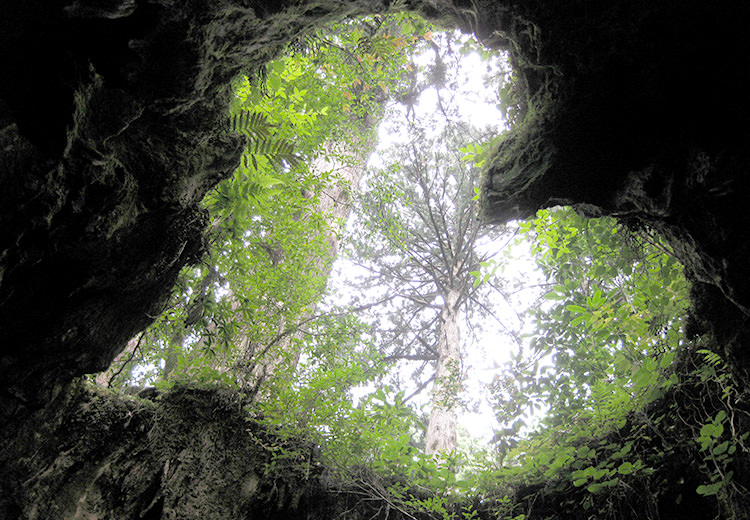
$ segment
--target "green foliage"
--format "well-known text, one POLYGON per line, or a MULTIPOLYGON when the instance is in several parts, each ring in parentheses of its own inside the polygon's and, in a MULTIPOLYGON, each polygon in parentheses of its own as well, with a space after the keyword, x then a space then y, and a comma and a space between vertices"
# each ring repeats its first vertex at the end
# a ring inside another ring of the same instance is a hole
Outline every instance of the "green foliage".
POLYGON ((585 220, 568 210, 543 211, 537 220, 524 226, 537 242, 532 248, 549 283, 538 307, 531 312, 535 328, 528 338, 529 349, 516 357, 511 376, 495 381, 499 419, 511 424, 498 437, 502 467, 488 468, 489 477, 518 489, 532 489, 525 502, 542 508, 550 500, 569 516, 610 517, 628 511, 646 518, 656 518, 662 508, 679 507, 684 500, 716 508, 716 496, 721 517, 741 518, 747 491, 733 479, 739 453, 745 452, 748 434, 740 428, 741 400, 718 351, 709 338, 684 339, 683 331, 687 305, 687 285, 680 267, 653 236, 643 233, 633 235, 610 220, 585 220), (536 429, 522 434, 529 406, 540 405, 545 413, 536 429))
POLYGON ((262 79, 238 78, 234 83, 235 97, 229 113, 228 131, 244 134, 248 140, 240 165, 231 178, 208 193, 203 202, 212 219, 207 238, 209 252, 200 267, 184 269, 164 314, 145 334, 112 383, 121 384, 128 380, 167 385, 176 379, 233 380, 254 393, 266 377, 268 363, 290 369, 297 363, 299 346, 292 338, 297 322, 308 319, 324 289, 333 252, 329 238, 338 234, 341 222, 319 209, 328 187, 346 184, 335 171, 320 165, 349 164, 353 159, 331 143, 346 141, 345 149, 366 149, 375 124, 382 114, 385 99, 400 88, 410 57, 427 28, 424 22, 407 14, 347 21, 292 43, 289 54, 268 65, 262 79))
POLYGON ((494 383, 499 419, 505 423, 516 421, 507 431, 503 439, 507 446, 512 445, 527 412, 547 408, 543 422, 547 426, 561 425, 576 417, 585 417, 592 422, 587 434, 594 435, 623 425, 627 413, 657 398, 677 380, 667 372, 683 339, 682 330, 687 311, 687 285, 680 265, 658 244, 627 232, 610 219, 584 219, 570 210, 543 210, 536 220, 522 225, 522 232, 534 240, 532 248, 538 264, 548 281, 548 288, 538 306, 530 311, 534 331, 528 337, 529 352, 519 351, 508 374, 494 383))
POLYGON ((364 328, 353 316, 317 319, 314 327, 308 330, 309 337, 295 345, 302 359, 294 368, 285 372, 285 377, 274 377, 268 384, 268 396, 255 405, 268 423, 277 426, 291 436, 313 437, 316 443, 331 447, 326 453, 335 464, 358 464, 372 458, 372 439, 381 432, 402 432, 397 415, 380 413, 377 396, 364 400, 358 408, 352 404, 351 389, 379 375, 382 369, 379 362, 379 355, 374 348, 361 341, 364 328))
POLYGON ((279 170, 287 166, 294 168, 299 165, 301 158, 294 153, 295 147, 293 141, 273 136, 273 129, 266 114, 257 111, 241 110, 231 117, 231 131, 246 134, 250 139, 244 158, 243 164, 246 169, 250 168, 249 161, 255 170, 259 170, 258 156, 264 156, 269 164, 279 170))
POLYGON ((733 481, 735 462, 735 458, 748 451, 747 441, 750 432, 741 430, 739 417, 746 413, 741 407, 741 397, 737 391, 722 357, 709 349, 698 349, 697 354, 703 358, 691 376, 697 384, 711 388, 715 398, 700 403, 700 409, 694 415, 692 426, 694 439, 701 453, 700 468, 707 477, 696 489, 697 494, 705 496, 718 496, 727 513, 737 515, 735 504, 739 502, 738 497, 747 496, 748 490, 733 481))
MULTIPOLYGON (((412 377, 423 388, 431 381, 424 372, 436 359, 439 297, 456 288, 479 305, 467 314, 486 319, 491 313, 478 297, 496 289, 501 264, 472 249, 479 233, 476 217, 476 178, 496 143, 453 127, 433 136, 413 120, 408 142, 391 153, 386 167, 372 174, 360 202, 367 210, 351 243, 363 265, 386 275, 388 316, 359 318, 346 309, 317 310, 333 254, 329 238, 340 234, 340 223, 319 209, 325 189, 345 183, 334 171, 321 170, 322 159, 351 160, 335 143, 344 141, 349 149, 366 149, 387 98, 413 90, 411 56, 415 48, 433 45, 425 22, 402 15, 347 22, 294 42, 288 55, 269 65, 263 79, 237 78, 227 129, 248 138, 239 169, 203 199, 212 221, 206 238, 210 248, 201 265, 183 270, 165 312, 137 341, 112 377, 113 386, 136 382, 168 386, 179 380, 236 387, 251 401, 248 412, 283 441, 271 443, 260 433, 251 437, 269 456, 262 477, 290 488, 320 471, 314 461, 320 459, 336 479, 354 488, 363 501, 377 500, 409 517, 456 519, 498 518, 520 520, 531 514, 534 502, 556 497, 562 509, 580 517, 609 517, 629 497, 638 496, 643 512, 676 489, 675 501, 691 494, 718 500, 728 512, 746 491, 733 479, 749 436, 740 430, 740 397, 717 346, 683 338, 688 287, 681 268, 660 240, 647 233, 631 234, 610 219, 584 219, 571 210, 546 210, 520 227, 548 284, 540 301, 527 315, 533 326, 509 368, 492 386, 498 419, 505 427, 497 436, 497 453, 423 455, 424 424, 400 386, 382 386, 362 395, 361 386, 385 379, 394 359, 418 362, 412 377), (683 488, 663 464, 666 459, 677 468, 696 467, 699 472, 683 488), (529 423, 534 412, 542 419, 536 427, 529 423)), ((437 379, 436 404, 455 408, 465 378, 460 362, 453 360, 445 377, 437 379)), ((518 120, 524 107, 510 89, 501 96, 507 120, 518 120)), ((471 44, 461 44, 460 54, 482 49, 471 44)))

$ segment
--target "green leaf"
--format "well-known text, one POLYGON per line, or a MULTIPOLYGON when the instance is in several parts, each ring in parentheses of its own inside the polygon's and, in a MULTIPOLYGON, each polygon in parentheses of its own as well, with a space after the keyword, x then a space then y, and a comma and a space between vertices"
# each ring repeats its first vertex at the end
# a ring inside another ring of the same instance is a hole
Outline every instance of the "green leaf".
POLYGON ((629 462, 623 462, 617 469, 618 473, 622 475, 629 475, 629 474, 633 473, 634 469, 633 468, 633 464, 629 462))
POLYGON ((720 444, 714 447, 712 450, 713 455, 720 455, 724 453, 728 450, 729 445, 729 441, 725 441, 720 444))
POLYGON ((672 363, 674 359, 675 353, 673 352, 668 352, 663 355, 662 356, 659 362, 659 364, 660 368, 665 369, 669 367, 672 363))
POLYGON ((710 496, 715 495, 722 487, 724 482, 719 482, 713 484, 705 485, 701 485, 696 488, 696 492, 700 495, 706 496, 710 496))
POLYGON ((710 438, 716 436, 715 434, 716 430, 715 426, 713 423, 709 423, 702 426, 700 432, 700 437, 703 438, 710 438))

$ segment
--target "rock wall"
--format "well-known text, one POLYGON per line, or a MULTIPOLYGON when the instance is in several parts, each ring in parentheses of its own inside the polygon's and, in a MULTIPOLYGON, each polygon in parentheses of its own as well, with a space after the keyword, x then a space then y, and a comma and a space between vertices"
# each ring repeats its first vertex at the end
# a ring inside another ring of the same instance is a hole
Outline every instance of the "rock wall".
POLYGON ((750 51, 750 39, 741 24, 750 14, 749 6, 732 3, 679 2, 666 0, 657 2, 614 1, 593 5, 588 2, 553 5, 547 2, 512 2, 497 7, 497 19, 511 41, 526 100, 526 117, 500 146, 485 182, 485 212, 490 221, 529 216, 541 207, 562 204, 573 205, 589 216, 613 215, 632 226, 653 228, 666 237, 696 284, 696 298, 715 310, 704 325, 717 334, 745 387, 750 383, 749 358, 744 324, 750 314, 750 280, 746 266, 750 248, 750 214, 744 208, 750 192, 750 148, 750 105, 745 94, 749 83, 742 57, 750 51))
POLYGON ((243 70, 252 72, 277 53, 291 37, 323 21, 380 6, 377 2, 280 2, 103 0, 92 2, 70 0, 31 5, 22 1, 5 2, 0 10, 0 116, 0 372, 3 393, 15 396, 22 403, 43 402, 73 376, 104 369, 131 336, 151 322, 162 310, 164 299, 181 267, 200 258, 206 217, 197 204, 208 190, 238 166, 244 139, 226 132, 231 80, 243 70))
POLYGON ((3 488, 0 497, 0 518, 34 520, 63 519, 185 519, 218 520, 241 518, 308 518, 307 511, 324 509, 326 497, 319 486, 321 469, 314 459, 317 448, 303 441, 283 440, 248 417, 237 394, 227 390, 192 387, 179 387, 162 396, 152 389, 138 396, 112 393, 86 385, 76 384, 54 401, 54 405, 27 415, 20 429, 3 429, 3 452, 12 451, 17 456, 4 464, 3 488), (26 435, 31 427, 38 435, 26 435))

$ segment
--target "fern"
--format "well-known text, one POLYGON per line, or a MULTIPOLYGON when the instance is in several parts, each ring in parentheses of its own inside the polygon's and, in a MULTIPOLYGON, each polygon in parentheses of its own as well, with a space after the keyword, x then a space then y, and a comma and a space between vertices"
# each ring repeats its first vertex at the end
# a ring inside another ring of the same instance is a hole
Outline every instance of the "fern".
POLYGON ((289 49, 293 55, 314 56, 319 54, 323 45, 322 39, 319 34, 309 34, 300 36, 293 40, 289 45, 289 49))
POLYGON ((245 169, 251 166, 257 171, 259 167, 258 162, 259 155, 265 157, 271 165, 277 168, 296 167, 302 163, 302 159, 295 151, 294 143, 290 140, 273 135, 275 126, 269 122, 267 115, 260 112, 243 110, 233 115, 230 120, 230 127, 232 131, 246 135, 250 138, 244 158, 245 169))
POLYGON ((221 219, 227 220, 231 217, 242 220, 249 215, 268 207, 274 197, 282 193, 285 184, 283 180, 272 176, 268 171, 268 168, 252 169, 241 166, 235 171, 234 178, 220 185, 204 200, 210 212, 221 219))
POLYGON ((231 180, 221 185, 206 201, 210 210, 222 218, 234 217, 234 219, 268 206, 275 196, 281 193, 285 183, 276 172, 280 173, 290 167, 297 167, 302 163, 302 159, 295 151, 295 147, 292 141, 275 135, 277 126, 270 122, 267 114, 250 110, 242 110, 231 115, 229 122, 230 131, 246 135, 249 139, 242 158, 242 162, 231 180))
POLYGON ((233 115, 230 120, 231 130, 235 132, 242 133, 251 138, 271 138, 273 125, 269 123, 267 115, 260 112, 255 112, 243 110, 238 113, 233 115))
POLYGON ((720 355, 707 349, 702 349, 697 351, 698 353, 703 355, 706 362, 711 365, 715 367, 719 367, 723 368, 723 361, 720 355))

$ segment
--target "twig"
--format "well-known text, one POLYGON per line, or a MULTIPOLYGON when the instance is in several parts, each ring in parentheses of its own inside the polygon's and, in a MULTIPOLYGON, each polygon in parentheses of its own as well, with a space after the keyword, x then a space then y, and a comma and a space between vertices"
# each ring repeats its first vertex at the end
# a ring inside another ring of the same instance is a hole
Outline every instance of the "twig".
POLYGON ((113 373, 109 380, 107 384, 107 388, 111 388, 112 384, 114 380, 134 358, 136 353, 139 349, 142 340, 145 335, 146 331, 143 331, 140 335, 138 340, 128 360, 123 363, 117 371, 113 373))

